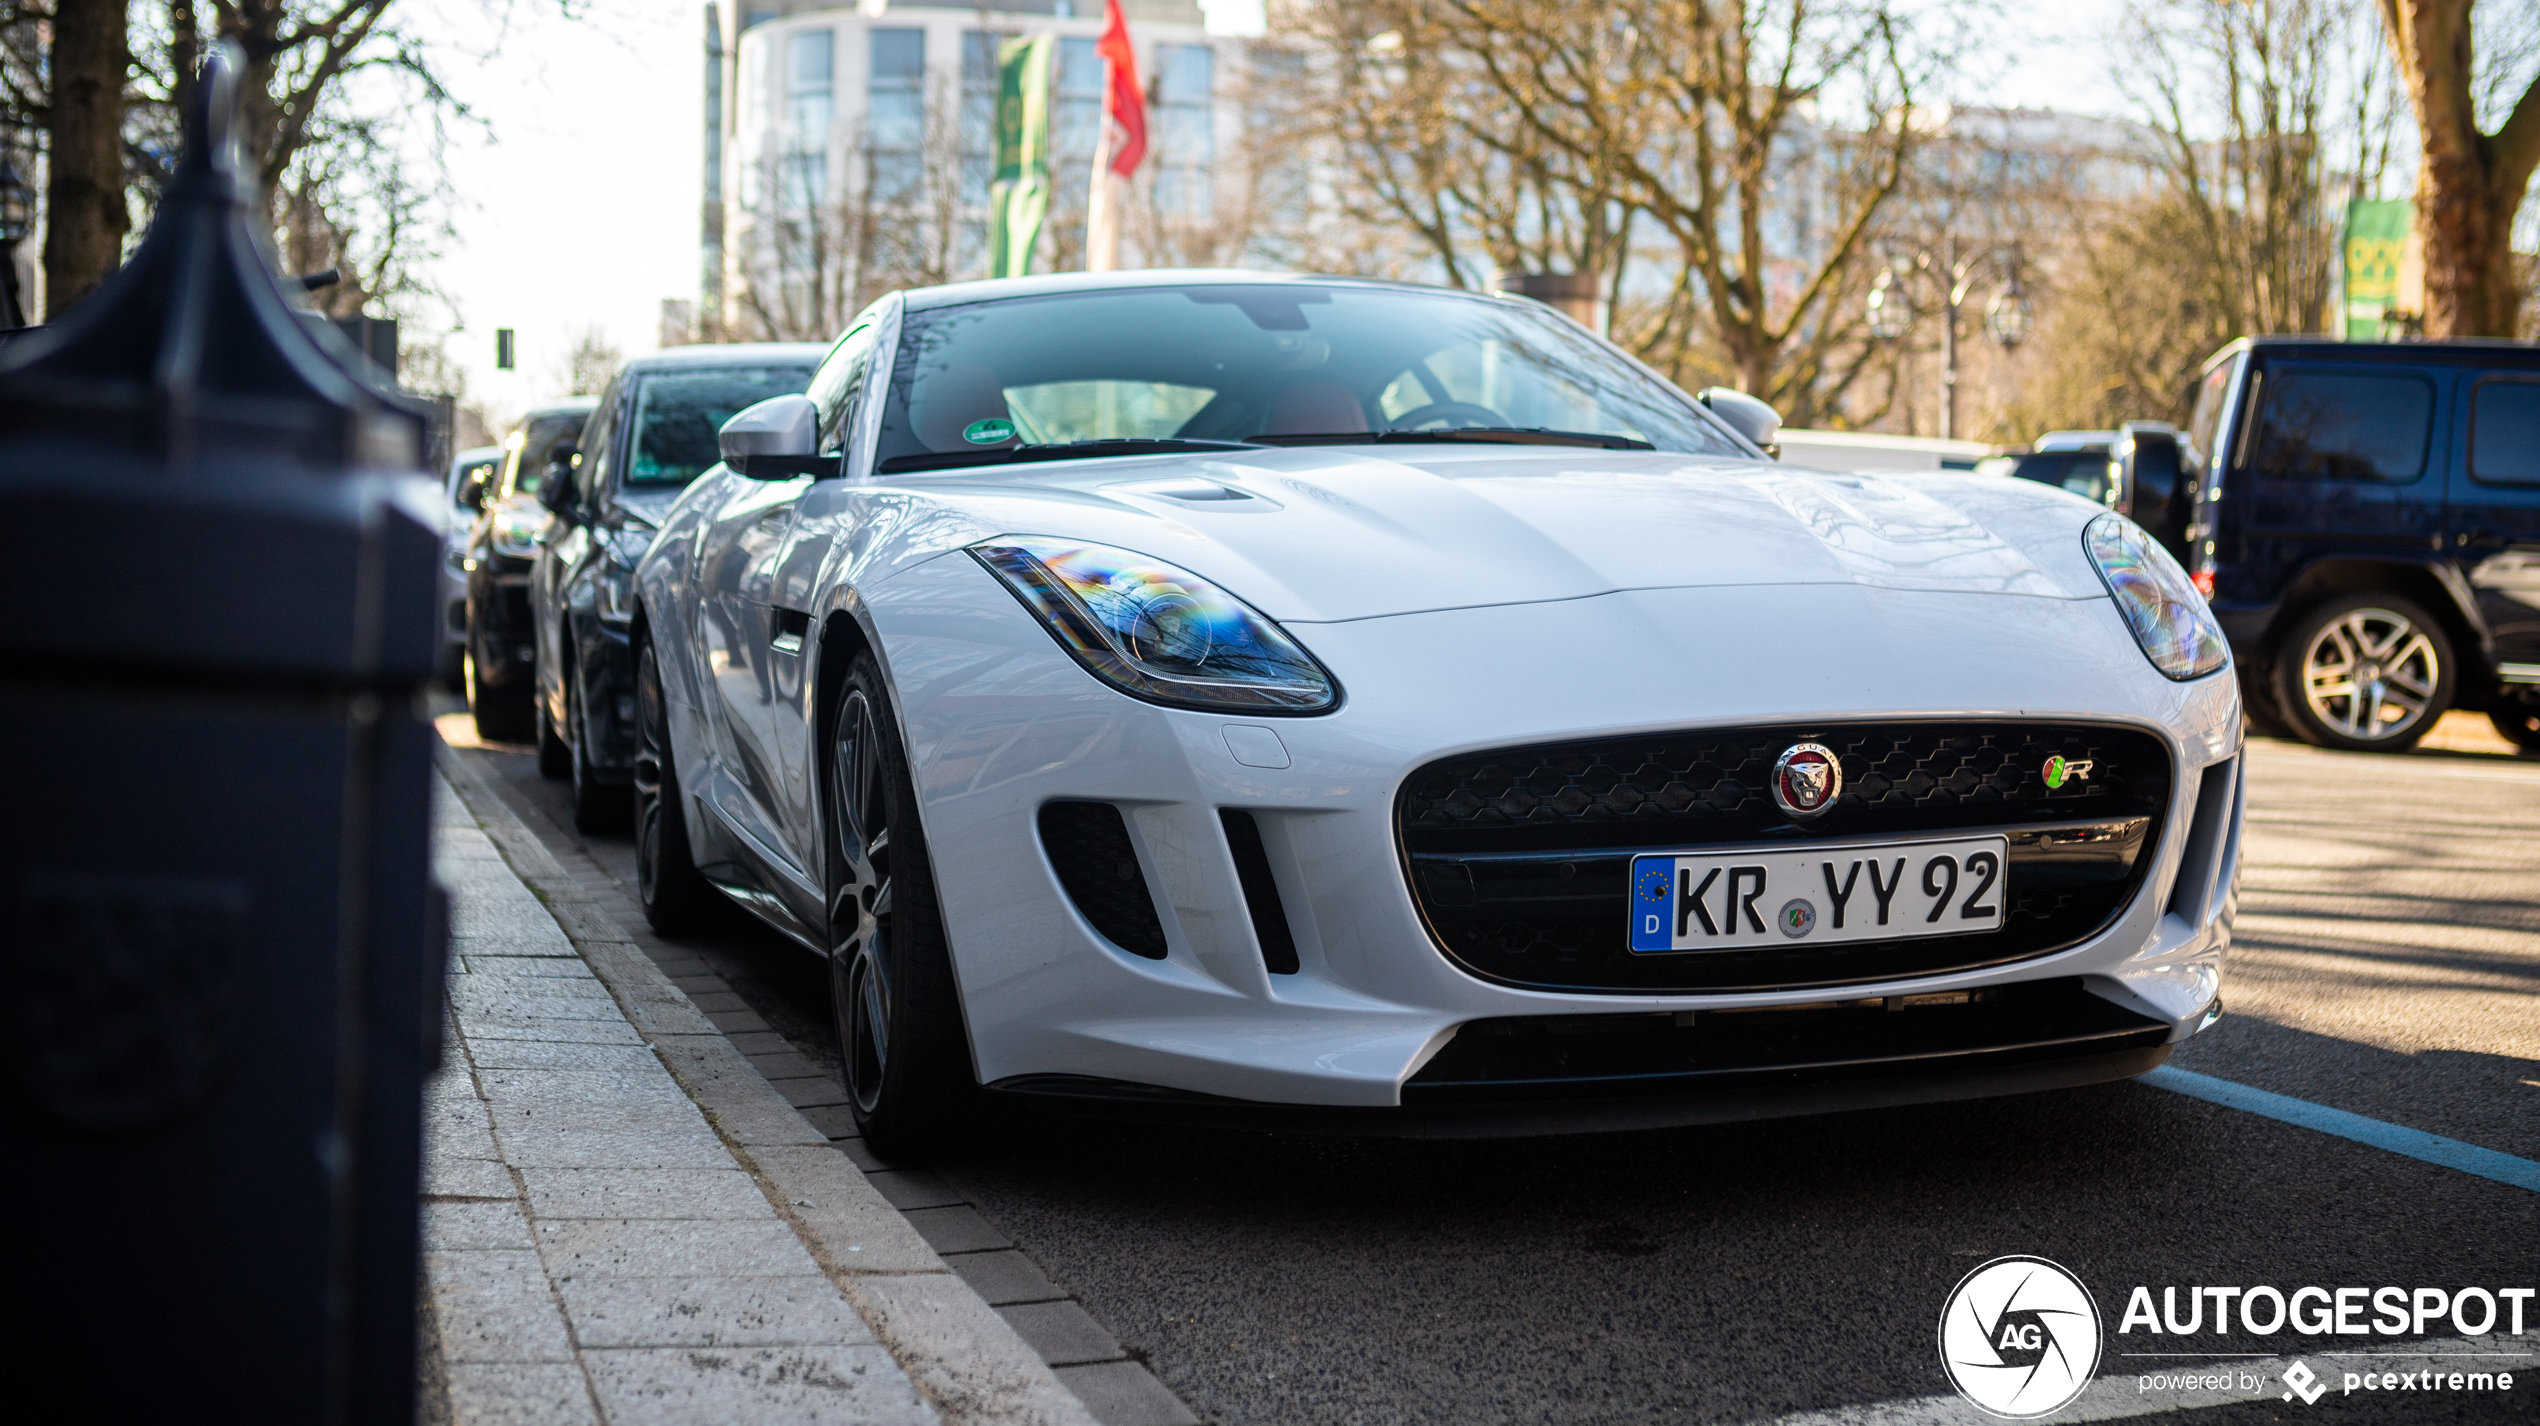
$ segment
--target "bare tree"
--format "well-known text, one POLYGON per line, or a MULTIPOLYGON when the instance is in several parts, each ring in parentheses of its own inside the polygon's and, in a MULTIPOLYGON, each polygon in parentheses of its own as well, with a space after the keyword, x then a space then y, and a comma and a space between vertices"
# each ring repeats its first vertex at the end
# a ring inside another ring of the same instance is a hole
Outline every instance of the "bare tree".
POLYGON ((624 363, 624 352, 607 339, 605 331, 595 325, 576 330, 557 370, 557 377, 568 394, 596 394, 602 391, 624 363))
POLYGON ((1906 182, 1918 127, 1905 121, 1924 68, 1911 25, 1879 0, 1854 5, 1807 0, 1627 0, 1600 7, 1545 6, 1524 0, 1378 0, 1374 10, 1333 0, 1304 0, 1336 67, 1329 142, 1348 172, 1359 217, 1391 216, 1428 245, 1447 281, 1473 281, 1495 269, 1599 271, 1612 283, 1615 338, 1679 379, 1722 378, 1774 401, 1799 421, 1831 409, 1878 355, 1862 340, 1855 299, 1882 212, 1906 182), (1850 124, 1834 119, 1839 95, 1850 124))
MULTIPOLYGON (((2480 71, 2475 53, 2474 0, 2378 0, 2389 43, 2405 78, 2418 128, 2421 153, 2416 200, 2424 252, 2426 292, 2425 332, 2430 336, 2514 336, 2528 286, 2511 248, 2512 229, 2540 162, 2540 74, 2524 80, 2498 70, 2480 71), (2482 129, 2482 110, 2507 109, 2493 130, 2482 129)), ((2513 18, 2528 39, 2534 16, 2526 5, 2513 18)))
POLYGON ((125 195, 123 135, 126 79, 130 67, 123 0, 56 0, 50 18, 49 92, 41 100, 48 140, 48 182, 44 255, 47 316, 64 311, 118 267, 130 221, 125 195))

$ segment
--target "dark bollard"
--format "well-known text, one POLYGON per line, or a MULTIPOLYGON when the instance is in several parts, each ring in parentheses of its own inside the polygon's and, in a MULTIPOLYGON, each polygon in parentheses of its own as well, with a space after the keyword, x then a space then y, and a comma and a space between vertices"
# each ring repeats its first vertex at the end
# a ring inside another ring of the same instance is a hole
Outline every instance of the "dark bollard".
POLYGON ((434 490, 418 476, 422 419, 296 319, 260 237, 261 205, 227 138, 245 62, 225 45, 206 68, 180 171, 132 261, 62 321, 0 353, 0 610, 0 741, 11 767, 0 840, 1 1053, 0 1142, 22 1395, 58 1382, 97 1420, 412 1421, 421 1079, 441 1042, 442 904, 429 879, 430 730, 417 702, 436 655, 434 490))

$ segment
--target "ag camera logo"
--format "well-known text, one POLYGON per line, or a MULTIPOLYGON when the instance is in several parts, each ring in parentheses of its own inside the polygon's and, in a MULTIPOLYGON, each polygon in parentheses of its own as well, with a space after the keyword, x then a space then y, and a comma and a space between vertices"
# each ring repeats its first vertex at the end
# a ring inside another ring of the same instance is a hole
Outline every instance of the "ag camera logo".
POLYGON ((2093 1378, 2101 1356, 2102 1326, 2093 1298, 2077 1277, 2052 1260, 2023 1255, 1994 1258, 1965 1275, 1945 1302, 1939 1325, 1939 1351, 1944 1370, 1961 1395, 1985 1412, 2018 1421, 2055 1413, 2078 1397, 2093 1378))

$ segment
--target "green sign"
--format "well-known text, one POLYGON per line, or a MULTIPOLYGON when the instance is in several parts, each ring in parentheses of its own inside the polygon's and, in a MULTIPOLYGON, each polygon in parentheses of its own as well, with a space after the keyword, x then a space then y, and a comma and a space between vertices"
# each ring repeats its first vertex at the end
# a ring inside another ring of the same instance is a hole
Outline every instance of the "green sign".
POLYGON ((1048 202, 1051 180, 1049 162, 1051 71, 1056 37, 1046 34, 1007 40, 999 48, 999 87, 996 113, 997 159, 992 191, 991 277, 1026 276, 1048 202))
POLYGON ((2343 245, 2344 277, 2343 337, 2348 340, 2379 340, 2385 335, 2384 314, 2399 304, 2401 262, 2413 220, 2413 204, 2407 200, 2358 200, 2348 205, 2343 245))

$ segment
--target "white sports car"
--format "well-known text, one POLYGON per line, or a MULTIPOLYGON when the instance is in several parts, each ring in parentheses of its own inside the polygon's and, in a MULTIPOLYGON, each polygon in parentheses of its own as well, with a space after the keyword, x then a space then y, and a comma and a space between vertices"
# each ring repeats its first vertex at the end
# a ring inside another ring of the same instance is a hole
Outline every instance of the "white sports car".
POLYGON ((2143 1073, 2218 1015, 2242 820, 2241 709, 2222 637, 2181 570, 2127 520, 2061 491, 1989 476, 1813 474, 1769 459, 1770 411, 1732 392, 1695 400, 1553 311, 1522 299, 1353 280, 1162 272, 997 281, 890 294, 856 319, 803 395, 764 401, 723 428, 725 460, 680 499, 638 570, 640 894, 665 928, 725 894, 828 961, 856 1116, 884 1151, 918 1149, 966 1123, 986 1094, 1082 1109, 1389 1133, 1553 1132, 1754 1117, 2075 1085, 2143 1073))

